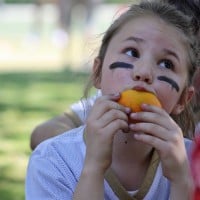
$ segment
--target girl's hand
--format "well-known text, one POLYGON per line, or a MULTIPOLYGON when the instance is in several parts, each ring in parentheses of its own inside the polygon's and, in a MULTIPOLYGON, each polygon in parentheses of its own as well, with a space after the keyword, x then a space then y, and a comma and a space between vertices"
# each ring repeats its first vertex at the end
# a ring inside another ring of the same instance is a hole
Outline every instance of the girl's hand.
POLYGON ((160 157, 164 176, 170 180, 173 183, 177 184, 185 182, 189 175, 189 166, 185 147, 184 142, 183 134, 180 128, 165 110, 154 106, 146 105, 142 105, 143 112, 133 113, 131 114, 131 118, 135 120, 139 120, 140 122, 135 124, 131 124, 129 129, 135 132, 134 136, 137 140, 145 143, 150 145, 156 149, 160 157))
POLYGON ((108 96, 103 96, 97 99, 90 113, 86 122, 86 147, 87 145, 85 165, 89 166, 90 169, 93 168, 101 170, 104 173, 106 169, 110 166, 112 158, 112 147, 114 135, 120 130, 128 130, 128 119, 127 115, 130 111, 130 109, 118 104, 116 101, 119 99, 120 95, 112 95, 108 96))

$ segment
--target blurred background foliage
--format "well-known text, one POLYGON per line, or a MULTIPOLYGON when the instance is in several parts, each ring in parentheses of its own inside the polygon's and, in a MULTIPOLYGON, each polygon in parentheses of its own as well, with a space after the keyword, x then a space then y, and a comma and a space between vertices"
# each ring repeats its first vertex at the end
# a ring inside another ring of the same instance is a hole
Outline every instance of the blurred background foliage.
MULTIPOLYGON (((35 0, 2 0, 6 3, 18 3, 16 4, 20 3, 18 4, 23 3, 34 3, 35 0)), ((108 3, 123 3, 121 2, 125 3, 129 1, 127 0, 122 0, 124 1, 120 0, 106 0, 103 2, 108 3)))
POLYGON ((83 87, 88 77, 88 73, 75 72, 68 70, 57 72, 46 72, 40 73, 36 72, 4 73, 0 74, 1 95, 0 102, 0 130, 1 128, 0 139, 1 143, 0 148, 0 200, 22 200, 25 198, 24 193, 24 185, 26 169, 29 156, 31 152, 29 145, 30 133, 35 125, 60 113, 69 107, 70 104, 78 100, 82 95, 83 87))

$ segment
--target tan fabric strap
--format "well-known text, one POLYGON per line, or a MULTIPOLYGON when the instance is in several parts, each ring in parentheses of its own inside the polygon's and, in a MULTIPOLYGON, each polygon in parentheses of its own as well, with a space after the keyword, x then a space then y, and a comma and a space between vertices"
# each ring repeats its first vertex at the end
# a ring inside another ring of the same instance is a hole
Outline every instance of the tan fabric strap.
POLYGON ((82 122, 76 113, 71 109, 70 109, 66 111, 65 110, 64 115, 68 115, 66 116, 69 117, 72 121, 74 123, 75 127, 78 127, 82 125, 83 123, 82 122))
POLYGON ((108 169, 105 175, 105 178, 114 192, 118 197, 121 200, 140 200, 144 199, 145 195, 147 194, 154 179, 159 162, 159 158, 157 153, 154 149, 152 156, 150 164, 147 171, 146 175, 142 184, 138 191, 135 195, 131 196, 125 189, 121 184, 117 178, 112 170, 113 169, 108 169))

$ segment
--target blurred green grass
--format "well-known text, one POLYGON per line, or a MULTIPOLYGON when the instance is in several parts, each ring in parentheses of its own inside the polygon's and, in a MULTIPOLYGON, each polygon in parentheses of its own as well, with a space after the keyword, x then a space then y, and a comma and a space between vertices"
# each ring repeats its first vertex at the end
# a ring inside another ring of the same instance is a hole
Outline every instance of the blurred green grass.
POLYGON ((39 73, 35 72, 29 73, 30 72, 22 73, 0 73, 0 83, 1 87, 0 92, 0 131, 1 129, 0 139, 1 143, 0 148, 0 200, 22 200, 25 198, 24 193, 24 183, 28 159, 31 152, 29 145, 30 135, 31 132, 36 125, 63 112, 70 104, 78 100, 82 97, 84 86, 88 77, 88 73, 75 72, 68 70, 57 72, 47 72, 39 73))

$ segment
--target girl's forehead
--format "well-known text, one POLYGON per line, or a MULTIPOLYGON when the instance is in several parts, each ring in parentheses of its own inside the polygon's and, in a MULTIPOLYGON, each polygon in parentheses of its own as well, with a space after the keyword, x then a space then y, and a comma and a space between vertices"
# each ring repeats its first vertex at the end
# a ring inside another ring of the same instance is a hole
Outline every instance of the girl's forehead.
POLYGON ((120 27, 122 28, 120 28, 122 32, 133 31, 135 32, 143 30, 143 29, 146 30, 147 33, 154 30, 158 30, 162 33, 166 32, 166 28, 168 30, 170 30, 170 32, 180 32, 180 31, 176 26, 165 21, 159 17, 157 16, 148 15, 144 15, 139 17, 133 18, 129 20, 120 27))
POLYGON ((164 44, 173 48, 175 48, 178 44, 182 49, 184 45, 185 47, 185 40, 186 42, 184 35, 178 28, 173 25, 166 22, 160 18, 155 16, 143 16, 132 19, 131 19, 120 27, 118 32, 113 36, 113 40, 115 37, 115 42, 118 41, 125 41, 128 39, 126 38, 135 37, 142 39, 140 40, 158 42, 158 44, 162 45, 164 44))

